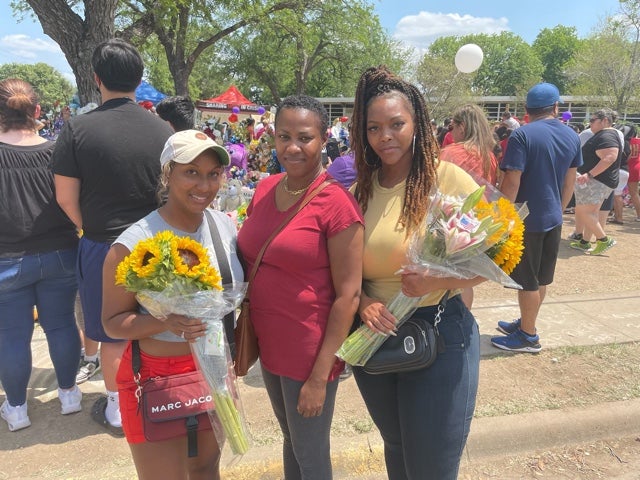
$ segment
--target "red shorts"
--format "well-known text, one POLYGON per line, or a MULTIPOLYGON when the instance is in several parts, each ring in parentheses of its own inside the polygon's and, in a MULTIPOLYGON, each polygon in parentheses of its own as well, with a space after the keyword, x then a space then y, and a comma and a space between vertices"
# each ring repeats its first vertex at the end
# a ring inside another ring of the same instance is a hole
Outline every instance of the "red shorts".
POLYGON ((628 163, 628 167, 629 175, 628 182, 640 182, 640 158, 635 158, 633 159, 629 158, 628 163))
MULTIPOLYGON (((116 378, 118 387, 120 408, 123 430, 128 443, 142 443, 147 441, 144 435, 141 409, 138 412, 138 402, 135 396, 137 386, 133 379, 131 342, 129 342, 121 360, 120 366, 116 378)), ((149 377, 166 376, 194 371, 196 367, 192 355, 163 357, 152 356, 141 351, 141 378, 144 383, 149 377)))

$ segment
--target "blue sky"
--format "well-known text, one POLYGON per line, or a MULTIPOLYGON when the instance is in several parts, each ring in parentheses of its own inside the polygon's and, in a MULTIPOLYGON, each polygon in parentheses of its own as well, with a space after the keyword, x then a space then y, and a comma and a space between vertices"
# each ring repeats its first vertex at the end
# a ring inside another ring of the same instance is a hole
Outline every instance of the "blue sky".
MULTIPOLYGON (((490 0, 441 0, 437 2, 424 0, 372 0, 384 28, 396 38, 420 50, 426 49, 431 42, 440 36, 463 35, 474 33, 497 33, 507 30, 520 36, 531 44, 541 29, 563 25, 576 27, 579 37, 585 37, 602 21, 605 15, 614 13, 618 7, 618 0, 583 0, 579 2, 571 2, 560 0, 537 0, 533 2, 521 2, 517 0, 494 1, 490 0)), ((11 13, 8 1, 1 1, 0 6, 0 63, 31 63, 44 62, 51 65, 72 81, 73 76, 70 68, 57 44, 44 34, 39 24, 28 18, 18 23, 11 13)))

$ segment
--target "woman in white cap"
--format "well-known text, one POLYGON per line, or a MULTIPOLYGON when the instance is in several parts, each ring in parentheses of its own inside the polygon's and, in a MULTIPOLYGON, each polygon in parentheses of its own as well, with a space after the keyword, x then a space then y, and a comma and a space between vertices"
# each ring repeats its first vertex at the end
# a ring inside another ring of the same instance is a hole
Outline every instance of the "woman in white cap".
MULTIPOLYGON (((162 167, 158 196, 162 204, 159 208, 129 227, 114 243, 109 251, 104 264, 104 280, 103 325, 108 334, 116 338, 137 339, 140 350, 141 367, 140 374, 143 382, 152 376, 164 376, 196 370, 188 343, 205 334, 206 324, 200 320, 172 314, 164 321, 143 312, 132 293, 114 282, 117 266, 133 249, 140 240, 154 236, 158 232, 169 230, 179 236, 187 236, 203 244, 208 250, 212 265, 220 271, 220 263, 215 255, 212 236, 218 234, 225 250, 233 281, 243 281, 242 268, 235 251, 236 229, 230 218, 221 212, 208 209, 219 189, 229 157, 227 151, 199 130, 185 130, 174 134, 167 140, 160 160, 162 167), (214 220, 215 228, 209 228, 208 219, 214 220)), ((117 378, 123 429, 131 450, 139 479, 169 478, 174 479, 219 479, 220 449, 211 430, 199 431, 197 439, 198 456, 188 458, 187 453, 188 441, 186 435, 157 442, 147 441, 143 430, 142 413, 135 395, 136 387, 132 375, 132 343, 130 342, 123 356, 117 378)))

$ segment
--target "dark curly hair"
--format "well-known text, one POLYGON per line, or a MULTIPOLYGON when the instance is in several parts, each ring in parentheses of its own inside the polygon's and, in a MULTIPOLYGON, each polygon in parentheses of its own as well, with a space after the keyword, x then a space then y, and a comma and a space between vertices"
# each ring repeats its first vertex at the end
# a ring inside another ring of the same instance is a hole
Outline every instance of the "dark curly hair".
POLYGON ((427 106, 423 96, 416 87, 392 73, 385 65, 369 68, 361 75, 356 89, 354 109, 352 116, 351 145, 355 153, 357 172, 357 180, 356 198, 365 213, 372 194, 372 179, 374 172, 381 167, 381 162, 369 144, 367 138, 367 109, 373 99, 383 96, 399 96, 405 99, 413 116, 415 125, 415 145, 411 167, 407 180, 402 212, 398 222, 406 229, 407 235, 420 225, 425 216, 428 205, 428 197, 433 187, 437 185, 437 169, 439 148, 432 132, 427 106))
POLYGON ((274 123, 277 131, 278 118, 282 110, 289 109, 302 109, 314 112, 318 115, 320 122, 320 131, 324 134, 328 130, 330 121, 329 116, 324 106, 316 99, 306 95, 300 94, 298 95, 294 95, 284 98, 277 107, 274 123))

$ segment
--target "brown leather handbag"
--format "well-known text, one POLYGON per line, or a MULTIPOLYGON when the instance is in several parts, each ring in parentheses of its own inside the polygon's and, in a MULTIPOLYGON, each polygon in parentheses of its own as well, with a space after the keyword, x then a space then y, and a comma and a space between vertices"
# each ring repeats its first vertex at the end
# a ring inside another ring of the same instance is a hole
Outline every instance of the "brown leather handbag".
POLYGON ((234 368, 237 377, 243 376, 247 375, 249 369, 257 361, 259 353, 258 340, 250 318, 250 291, 252 283, 267 247, 277 235, 281 232, 294 216, 328 185, 335 182, 334 178, 325 181, 305 197, 296 210, 293 210, 278 227, 273 231, 260 250, 257 256, 251 272, 248 278, 248 283, 247 292, 241 306, 241 311, 235 329, 235 342, 236 352, 234 368))
POLYGON ((259 353, 258 340, 254 330, 253 325, 250 319, 249 308, 249 301, 246 297, 242 303, 240 313, 237 320, 237 324, 235 328, 235 336, 236 354, 234 368, 236 376, 243 376, 247 375, 249 369, 257 361, 259 353))

